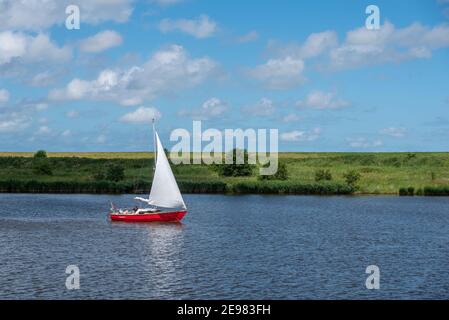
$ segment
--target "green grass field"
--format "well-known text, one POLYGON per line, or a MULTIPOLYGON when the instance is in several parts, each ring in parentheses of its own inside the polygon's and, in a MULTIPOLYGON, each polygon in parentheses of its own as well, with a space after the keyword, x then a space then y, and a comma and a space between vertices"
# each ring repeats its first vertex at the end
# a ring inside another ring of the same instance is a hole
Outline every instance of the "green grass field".
MULTIPOLYGON (((315 172, 320 169, 328 169, 332 175, 332 182, 345 184, 343 175, 350 170, 355 170, 361 174, 357 193, 364 194, 398 194, 399 189, 403 187, 412 187, 417 190, 426 187, 444 187, 449 186, 449 153, 279 153, 279 159, 287 165, 289 177, 285 183, 298 184, 315 184, 315 172)), ((64 152, 60 153, 48 153, 48 159, 53 171, 52 175, 38 175, 33 172, 32 161, 33 152, 25 153, 5 152, 0 154, 0 181, 13 180, 19 181, 68 182, 77 182, 89 183, 97 171, 111 163, 118 163, 125 168, 125 182, 131 184, 137 181, 151 182, 153 156, 152 152, 117 153, 119 152, 77 153, 64 152)), ((192 182, 198 181, 207 182, 223 182, 229 185, 245 182, 249 183, 258 182, 257 177, 258 169, 254 170, 254 175, 250 177, 221 177, 208 165, 181 165, 172 167, 176 178, 181 181, 192 182)))

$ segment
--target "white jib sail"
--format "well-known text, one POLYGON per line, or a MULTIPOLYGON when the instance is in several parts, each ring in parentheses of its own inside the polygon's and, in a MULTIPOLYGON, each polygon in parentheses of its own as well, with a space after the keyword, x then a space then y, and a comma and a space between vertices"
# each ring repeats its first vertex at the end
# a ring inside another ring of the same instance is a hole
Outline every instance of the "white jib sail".
POLYGON ((186 208, 185 204, 167 158, 157 132, 155 132, 157 148, 157 152, 156 167, 148 203, 157 207, 170 208, 186 208))

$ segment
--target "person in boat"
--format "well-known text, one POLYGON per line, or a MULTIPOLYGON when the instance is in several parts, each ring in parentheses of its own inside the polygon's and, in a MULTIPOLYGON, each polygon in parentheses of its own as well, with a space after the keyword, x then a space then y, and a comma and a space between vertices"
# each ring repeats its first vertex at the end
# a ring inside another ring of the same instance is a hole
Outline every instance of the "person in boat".
POLYGON ((133 211, 136 212, 137 212, 139 208, 137 207, 139 206, 134 206, 133 211))

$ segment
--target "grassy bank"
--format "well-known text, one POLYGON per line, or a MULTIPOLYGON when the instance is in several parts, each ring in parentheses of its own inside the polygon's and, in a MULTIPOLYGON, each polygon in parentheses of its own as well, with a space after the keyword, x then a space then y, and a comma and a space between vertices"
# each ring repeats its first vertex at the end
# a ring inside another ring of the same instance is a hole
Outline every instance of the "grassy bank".
MULTIPOLYGON (((253 177, 222 177, 209 165, 187 165, 173 166, 173 170, 183 193, 259 193, 302 194, 346 194, 350 193, 371 194, 399 194, 400 189, 403 195, 449 195, 449 153, 280 153, 280 159, 287 167, 288 179, 284 181, 259 181, 257 177, 258 169, 254 170, 253 177), (352 169, 361 175, 357 191, 346 184, 344 174, 352 169), (317 170, 327 170, 331 175, 331 181, 315 181, 317 170)), ((0 153, 0 192, 47 192, 56 193, 60 192, 93 193, 147 193, 151 186, 153 161, 152 154, 147 152, 125 153, 49 153, 46 161, 51 169, 51 174, 38 173, 35 169, 35 160, 31 153, 0 153), (124 179, 118 182, 100 180, 97 173, 110 165, 117 165, 124 168, 124 179)))

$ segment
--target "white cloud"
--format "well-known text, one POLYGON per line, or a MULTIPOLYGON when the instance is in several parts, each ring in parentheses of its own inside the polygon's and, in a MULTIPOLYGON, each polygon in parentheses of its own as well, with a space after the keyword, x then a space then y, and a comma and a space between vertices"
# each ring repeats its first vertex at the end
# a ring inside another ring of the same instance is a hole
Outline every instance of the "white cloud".
POLYGON ((126 114, 120 118, 121 123, 122 122, 134 124, 151 123, 154 118, 156 120, 161 118, 161 113, 155 108, 151 107, 145 108, 147 107, 139 107, 139 108, 132 112, 126 114))
POLYGON ((282 133, 280 136, 281 141, 290 142, 310 141, 314 141, 318 139, 319 138, 321 133, 321 129, 319 128, 314 128, 313 130, 309 131, 309 132, 296 130, 288 132, 282 133))
POLYGON ((263 83, 267 87, 271 89, 287 89, 295 86, 301 83, 304 79, 302 74, 304 70, 304 64, 303 60, 294 58, 289 56, 279 59, 270 59, 264 64, 260 65, 249 71, 249 75, 253 78, 263 83))
POLYGON ((287 123, 292 122, 296 122, 301 120, 302 118, 299 116, 295 114, 291 113, 292 114, 285 115, 282 119, 283 122, 287 123))
POLYGON ((28 83, 33 86, 38 87, 43 87, 48 86, 54 83, 59 77, 63 76, 63 72, 60 70, 56 72, 51 72, 47 70, 46 71, 40 72, 33 76, 32 77, 27 83, 28 83))
POLYGON ((332 48, 336 47, 338 44, 338 37, 335 31, 325 31, 320 33, 312 33, 306 40, 299 50, 299 56, 305 59, 317 56, 327 51, 332 48))
POLYGON ((67 129, 68 130, 64 130, 61 134, 62 137, 70 137, 72 134, 71 130, 67 129))
POLYGON ((66 115, 69 118, 75 118, 79 116, 79 112, 75 110, 71 110, 67 112, 66 115))
POLYGON ((204 102, 200 108, 194 108, 190 110, 181 110, 179 113, 180 116, 190 116, 195 119, 199 119, 204 120, 218 117, 224 114, 228 109, 227 103, 219 99, 214 97, 204 102))
POLYGON ((0 104, 4 103, 9 101, 10 95, 8 90, 4 89, 0 89, 0 104))
POLYGON ((47 135, 51 133, 53 131, 47 126, 41 126, 36 133, 38 135, 47 135))
POLYGON ((215 33, 217 28, 217 24, 206 15, 202 15, 196 19, 181 19, 177 20, 167 19, 162 20, 159 25, 159 29, 164 33, 175 31, 179 31, 201 39, 211 37, 215 33))
POLYGON ((354 148, 372 148, 379 147, 383 145, 383 142, 380 140, 369 140, 365 138, 360 138, 362 137, 358 138, 348 138, 347 140, 350 146, 354 148))
POLYGON ((71 50, 67 47, 58 47, 56 44, 52 43, 48 35, 44 34, 37 34, 36 36, 32 36, 19 32, 3 31, 5 32, 0 32, 0 65, 11 63, 18 59, 22 62, 27 63, 36 63, 48 61, 55 63, 65 62, 71 58, 71 50))
POLYGON ((29 126, 31 122, 31 120, 29 116, 21 112, 13 112, 11 113, 0 113, 0 132, 3 133, 9 133, 21 131, 29 126))
MULTIPOLYGON (((26 1, 8 0, 2 0, 0 3, 0 30, 6 30, 10 29, 15 30, 40 31, 47 29, 56 24, 63 26, 67 17, 65 13, 65 8, 74 2, 70 0, 30 0, 26 1)), ((105 0, 77 0, 75 4, 80 7, 81 19, 81 24, 98 24, 105 21, 126 22, 131 15, 133 10, 132 4, 133 0, 115 0, 111 1, 105 0)))
POLYGON ((406 129, 405 128, 397 127, 390 127, 388 128, 384 128, 380 130, 380 134, 386 135, 398 138, 404 137, 406 133, 406 129))
POLYGON ((314 91, 309 93, 305 99, 297 102, 297 107, 306 107, 318 109, 337 109, 346 107, 350 106, 350 102, 337 97, 335 93, 329 92, 318 91, 314 91))
POLYGON ((120 34, 114 31, 110 30, 105 30, 83 40, 80 44, 80 50, 84 52, 97 53, 118 46, 122 44, 123 40, 120 34))
POLYGON ((397 28, 392 24, 387 22, 381 26, 379 30, 369 30, 364 27, 349 31, 344 42, 336 48, 330 50, 330 64, 333 69, 351 68, 360 66, 402 61, 410 59, 414 59, 431 58, 433 50, 449 46, 449 25, 440 25, 432 28, 424 26, 419 23, 414 23, 404 28, 397 28))
POLYGON ((259 37, 259 36, 258 32, 254 31, 250 31, 250 32, 244 35, 240 36, 237 40, 237 42, 241 43, 245 43, 254 41, 258 39, 259 37))
POLYGON ((91 80, 84 80, 76 78, 69 82, 65 88, 52 90, 49 94, 49 99, 54 100, 78 100, 82 99, 115 101, 123 105, 128 106, 141 104, 145 99, 153 99, 155 96, 163 94, 172 94, 178 90, 193 87, 201 83, 215 73, 217 69, 217 64, 212 60, 206 57, 192 60, 182 46, 172 45, 165 49, 157 51, 147 62, 140 66, 134 66, 125 70, 114 70, 108 69, 104 70, 98 75, 97 79, 91 80))
POLYGON ((268 50, 272 56, 278 57, 288 57, 288 56, 304 60, 316 57, 328 53, 330 49, 334 48, 338 46, 338 37, 336 32, 331 30, 310 34, 304 42, 302 43, 293 42, 285 45, 281 44, 274 40, 270 40, 268 44, 268 50))
POLYGON ((154 0, 152 1, 162 6, 167 6, 176 4, 181 2, 185 0, 154 0))
POLYGON ((263 117, 272 115, 275 111, 275 106, 273 101, 267 98, 263 98, 254 105, 252 106, 245 107, 242 111, 253 116, 259 116, 263 117))

